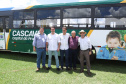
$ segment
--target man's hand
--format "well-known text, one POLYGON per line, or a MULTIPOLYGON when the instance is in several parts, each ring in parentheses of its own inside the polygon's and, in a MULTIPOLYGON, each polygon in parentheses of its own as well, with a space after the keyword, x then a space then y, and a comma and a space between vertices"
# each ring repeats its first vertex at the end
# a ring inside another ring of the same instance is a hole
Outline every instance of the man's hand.
POLYGON ((36 51, 35 46, 33 47, 33 51, 36 51))
POLYGON ((48 51, 48 48, 46 48, 46 51, 48 51))
POLYGON ((93 54, 91 53, 93 52, 89 51, 89 55, 93 54))
POLYGON ((118 57, 117 56, 113 56, 112 60, 118 60, 118 57))
POLYGON ((58 47, 57 52, 59 52, 59 48, 58 47))

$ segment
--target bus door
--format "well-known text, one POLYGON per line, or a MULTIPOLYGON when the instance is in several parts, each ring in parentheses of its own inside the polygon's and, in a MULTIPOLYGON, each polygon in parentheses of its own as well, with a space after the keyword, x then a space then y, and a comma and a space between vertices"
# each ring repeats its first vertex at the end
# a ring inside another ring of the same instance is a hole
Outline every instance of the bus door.
POLYGON ((0 51, 2 48, 2 50, 6 49, 6 44, 7 36, 8 36, 6 32, 10 31, 6 29, 8 29, 9 19, 9 17, 0 17, 0 51))

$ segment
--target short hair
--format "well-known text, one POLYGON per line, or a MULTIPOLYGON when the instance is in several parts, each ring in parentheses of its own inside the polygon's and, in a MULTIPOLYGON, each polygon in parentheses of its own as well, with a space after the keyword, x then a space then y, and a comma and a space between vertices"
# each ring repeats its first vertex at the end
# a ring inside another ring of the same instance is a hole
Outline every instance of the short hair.
POLYGON ((49 27, 51 28, 55 28, 55 26, 53 25, 51 26, 49 27))
POLYGON ((49 29, 54 28, 55 30, 55 27, 52 27, 49 29))
POLYGON ((73 30, 72 32, 71 30, 71 33, 74 32, 76 33, 77 32, 73 30))
POLYGON ((39 30, 41 29, 45 29, 42 27, 40 27, 39 30))
POLYGON ((121 36, 119 32, 115 31, 111 31, 111 33, 110 31, 106 38, 106 40, 107 42, 109 38, 118 38, 120 42, 121 40, 121 36))
POLYGON ((67 28, 65 27, 63 27, 61 28, 67 30, 67 28))

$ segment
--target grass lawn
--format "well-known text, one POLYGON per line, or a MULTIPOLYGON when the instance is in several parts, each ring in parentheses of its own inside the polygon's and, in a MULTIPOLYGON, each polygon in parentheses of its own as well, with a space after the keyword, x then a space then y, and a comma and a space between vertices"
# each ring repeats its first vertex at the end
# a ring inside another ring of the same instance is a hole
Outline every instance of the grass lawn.
MULTIPOLYGON (((87 76, 86 69, 84 73, 80 73, 80 66, 78 63, 77 67, 78 67, 76 71, 65 71, 67 70, 59 71, 59 73, 56 69, 55 61, 52 62, 52 69, 49 71, 42 69, 38 72, 34 71, 36 70, 36 56, 34 55, 23 54, 17 53, 6 53, 0 52, 0 84, 125 84, 126 82, 126 62, 112 61, 96 60, 96 62, 92 63, 91 66, 92 70, 91 68, 92 75, 91 77, 87 76)), ((47 60, 46 62, 46 67, 47 65, 47 60)), ((86 68, 86 66, 84 67, 86 68)))

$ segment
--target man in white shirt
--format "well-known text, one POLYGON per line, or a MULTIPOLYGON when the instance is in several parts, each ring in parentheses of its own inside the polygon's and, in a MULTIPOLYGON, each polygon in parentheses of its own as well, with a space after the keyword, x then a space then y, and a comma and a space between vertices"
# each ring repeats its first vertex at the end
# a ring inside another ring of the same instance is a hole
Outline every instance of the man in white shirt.
POLYGON ((65 60, 66 64, 65 62, 66 68, 66 70, 70 70, 68 68, 68 63, 69 65, 68 60, 69 52, 68 48, 69 50, 68 40, 70 36, 70 34, 69 33, 65 33, 67 32, 67 28, 65 27, 63 27, 62 30, 63 33, 59 34, 60 40, 60 52, 61 60, 60 58, 61 62, 61 68, 63 71, 63 65, 64 67, 63 63, 64 64, 63 60, 64 56, 65 53, 65 60))
POLYGON ((46 51, 48 51, 48 57, 49 55, 48 60, 48 66, 47 70, 51 69, 51 64, 52 54, 54 51, 54 54, 56 62, 56 67, 58 71, 60 70, 59 67, 59 63, 58 54, 60 47, 60 41, 59 36, 56 32, 55 34, 55 28, 53 27, 51 27, 51 32, 52 33, 48 34, 46 44, 46 51))
POLYGON ((91 51, 92 47, 90 41, 90 40, 86 35, 85 37, 86 32, 83 30, 82 29, 79 33, 81 36, 78 41, 80 45, 80 58, 81 70, 80 71, 81 73, 85 71, 83 70, 84 68, 84 56, 86 58, 87 72, 89 76, 91 75, 90 70, 90 62, 89 55, 91 55, 91 51))

